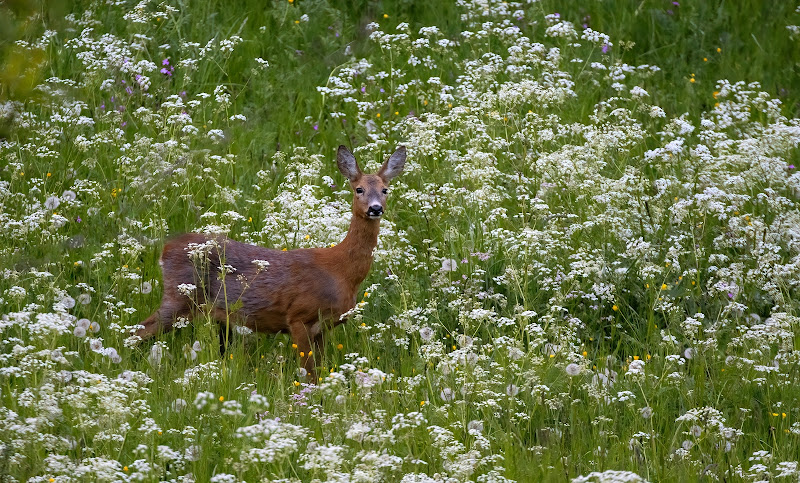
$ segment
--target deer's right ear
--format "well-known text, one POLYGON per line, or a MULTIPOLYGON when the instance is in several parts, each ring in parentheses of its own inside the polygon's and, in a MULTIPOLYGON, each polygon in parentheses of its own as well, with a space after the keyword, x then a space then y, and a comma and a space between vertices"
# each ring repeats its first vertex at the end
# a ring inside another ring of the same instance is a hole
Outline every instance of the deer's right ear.
POLYGON ((362 173, 353 154, 344 145, 340 145, 337 154, 337 164, 340 171, 349 181, 356 181, 361 177, 362 173))

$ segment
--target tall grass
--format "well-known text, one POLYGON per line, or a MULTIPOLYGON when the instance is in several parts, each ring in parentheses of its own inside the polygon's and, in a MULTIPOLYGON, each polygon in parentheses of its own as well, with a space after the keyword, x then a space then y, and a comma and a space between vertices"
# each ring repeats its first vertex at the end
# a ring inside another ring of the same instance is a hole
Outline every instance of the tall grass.
POLYGON ((722 2, 459 3, 294 0, 290 2, 71 2, 65 7, 33 2, 3 6, 0 152, 0 479, 11 481, 312 481, 642 481, 797 479, 800 439, 798 285, 799 91, 796 6, 722 2), (348 226, 351 196, 334 164, 337 145, 351 145, 363 166, 372 171, 399 143, 409 147, 409 166, 393 185, 372 272, 364 283, 359 311, 346 323, 325 333, 319 384, 309 386, 298 373, 300 357, 287 334, 257 335, 238 329, 221 356, 218 326, 202 313, 187 326, 142 343, 130 331, 159 305, 162 290, 157 260, 166 239, 183 232, 202 231, 274 248, 324 246, 341 241, 348 226))

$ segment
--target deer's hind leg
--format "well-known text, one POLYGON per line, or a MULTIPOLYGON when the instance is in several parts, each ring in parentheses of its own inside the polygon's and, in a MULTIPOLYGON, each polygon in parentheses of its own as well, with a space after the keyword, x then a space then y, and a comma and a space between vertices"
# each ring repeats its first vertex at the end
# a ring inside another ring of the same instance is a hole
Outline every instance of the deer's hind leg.
MULTIPOLYGON (((193 307, 203 298, 202 294, 193 293, 188 296, 178 290, 178 285, 184 280, 198 282, 193 272, 186 274, 176 274, 164 269, 163 274, 163 294, 160 307, 141 323, 144 327, 135 334, 145 339, 153 336, 160 332, 167 332, 172 330, 175 320, 179 317, 193 317, 193 307)), ((201 287, 196 287, 195 292, 200 291, 201 287)))
POLYGON ((165 287, 160 307, 141 323, 144 327, 138 330, 136 334, 143 339, 147 339, 155 335, 160 332, 167 332, 171 330, 176 319, 182 316, 191 317, 190 299, 179 293, 176 288, 171 288, 165 287))
POLYGON ((167 332, 171 330, 176 319, 181 316, 192 317, 193 311, 199 304, 203 303, 205 298, 206 272, 197 268, 192 260, 186 255, 190 243, 202 243, 206 240, 203 235, 195 234, 186 234, 165 243, 159 262, 162 270, 163 288, 163 294, 160 307, 149 317, 141 323, 144 327, 135 334, 145 339, 153 336, 160 331, 167 332), (181 293, 178 288, 181 284, 190 284, 195 286, 192 292, 181 293))

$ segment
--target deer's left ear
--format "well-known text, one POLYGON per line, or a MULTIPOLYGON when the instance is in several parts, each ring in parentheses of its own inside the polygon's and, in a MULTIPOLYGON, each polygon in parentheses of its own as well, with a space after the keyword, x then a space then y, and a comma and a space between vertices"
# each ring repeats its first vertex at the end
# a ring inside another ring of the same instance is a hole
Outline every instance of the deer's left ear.
POLYGON ((380 177, 387 183, 388 183, 395 177, 401 173, 404 167, 406 158, 406 149, 404 146, 400 146, 385 162, 377 174, 380 177))

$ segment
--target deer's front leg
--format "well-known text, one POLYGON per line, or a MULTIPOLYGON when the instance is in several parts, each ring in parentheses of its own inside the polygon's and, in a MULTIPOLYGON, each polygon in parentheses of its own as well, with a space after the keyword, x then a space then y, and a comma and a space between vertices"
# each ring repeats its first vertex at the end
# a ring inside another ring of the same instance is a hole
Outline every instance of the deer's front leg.
POLYGON ((303 368, 307 371, 308 379, 315 384, 317 383, 316 365, 315 361, 316 353, 320 347, 319 340, 320 332, 314 329, 314 324, 308 324, 301 319, 294 319, 289 321, 289 326, 292 339, 297 348, 302 358, 303 368))

